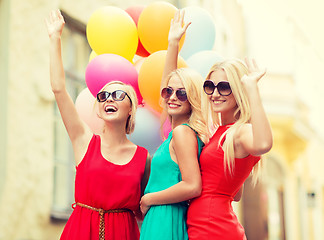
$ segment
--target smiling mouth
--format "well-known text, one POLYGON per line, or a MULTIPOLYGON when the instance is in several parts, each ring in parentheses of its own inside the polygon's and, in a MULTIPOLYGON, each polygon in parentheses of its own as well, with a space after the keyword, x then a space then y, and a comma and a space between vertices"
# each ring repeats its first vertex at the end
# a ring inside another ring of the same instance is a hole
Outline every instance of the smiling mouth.
POLYGON ((171 109, 172 108, 180 107, 181 106, 173 103, 168 103, 168 105, 171 109))
POLYGON ((220 104, 226 102, 223 100, 213 100, 212 102, 216 104, 220 104))
POLYGON ((110 113, 116 112, 117 110, 117 108, 113 106, 106 106, 105 108, 105 112, 110 113))

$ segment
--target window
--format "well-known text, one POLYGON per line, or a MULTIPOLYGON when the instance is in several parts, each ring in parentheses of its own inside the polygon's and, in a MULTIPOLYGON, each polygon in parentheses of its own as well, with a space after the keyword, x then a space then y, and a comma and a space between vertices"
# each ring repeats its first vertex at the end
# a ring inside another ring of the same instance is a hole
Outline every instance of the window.
MULTIPOLYGON (((54 147, 54 174, 53 203, 51 216, 53 220, 67 220, 72 211, 71 205, 74 201, 74 189, 75 167, 74 156, 72 146, 59 112, 56 102, 54 105, 54 147)), ((70 17, 66 13, 62 11, 66 24, 62 34, 62 55, 65 72, 67 89, 73 100, 75 100, 79 94, 86 86, 84 77, 86 68, 91 50, 86 39, 85 31, 86 27, 85 25, 70 17)))

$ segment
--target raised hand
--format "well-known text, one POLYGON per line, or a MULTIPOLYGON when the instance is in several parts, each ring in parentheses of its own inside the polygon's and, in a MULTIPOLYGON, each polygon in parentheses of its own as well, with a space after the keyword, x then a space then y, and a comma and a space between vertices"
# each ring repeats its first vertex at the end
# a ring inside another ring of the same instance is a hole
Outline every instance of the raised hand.
POLYGON ((256 59, 253 59, 245 58, 245 62, 248 68, 248 74, 243 76, 241 80, 242 80, 243 84, 247 86, 247 85, 255 83, 255 84, 265 75, 266 71, 266 69, 260 70, 255 60, 256 59))
POLYGON ((178 10, 175 14, 174 18, 171 21, 168 39, 169 42, 173 41, 177 41, 179 42, 181 38, 186 31, 191 22, 184 24, 184 14, 185 14, 184 10, 178 10))
POLYGON ((64 19, 59 10, 55 10, 57 11, 52 11, 48 19, 45 19, 45 21, 47 28, 48 33, 50 38, 53 37, 60 37, 62 33, 63 28, 65 23, 64 19))

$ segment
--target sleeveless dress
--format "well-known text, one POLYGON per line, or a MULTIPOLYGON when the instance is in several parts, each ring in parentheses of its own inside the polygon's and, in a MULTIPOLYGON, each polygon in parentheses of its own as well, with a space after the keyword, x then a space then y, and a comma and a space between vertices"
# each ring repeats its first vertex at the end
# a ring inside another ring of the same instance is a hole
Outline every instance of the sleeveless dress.
MULTIPOLYGON (((147 151, 145 148, 138 146, 134 155, 129 163, 122 165, 117 165, 106 160, 101 153, 101 141, 99 135, 93 135, 84 158, 76 168, 75 189, 75 202, 96 208, 101 208, 105 210, 118 209, 124 208, 132 211, 124 212, 110 212, 104 214, 105 240, 139 240, 139 229, 133 211, 138 210, 141 193, 141 181, 144 173, 147 155, 147 151)), ((99 240, 99 225, 100 219, 99 212, 77 205, 76 205, 64 229, 60 239, 63 240, 99 240)))
MULTIPOLYGON (((155 205, 151 206, 144 218, 141 229, 140 240, 183 240, 188 239, 186 221, 186 215, 188 206, 188 202, 180 202, 180 203, 161 205, 155 205)), ((171 159, 169 147, 173 131, 171 131, 167 139, 162 144, 155 153, 152 159, 151 166, 151 171, 149 180, 145 190, 145 194, 164 190, 178 183, 182 180, 180 170, 178 164, 171 159)), ((198 159, 203 146, 203 143, 197 135, 198 147, 198 159)), ((187 124, 183 124, 188 126, 187 124)))
POLYGON ((188 216, 187 220, 189 240, 209 240, 213 239, 232 240, 241 240, 246 239, 245 233, 234 212, 231 205, 233 198, 242 186, 244 182, 249 175, 253 167, 261 158, 250 155, 244 158, 236 158, 234 171, 231 176, 229 171, 224 172, 224 153, 221 147, 219 147, 219 140, 222 134, 231 126, 229 124, 224 126, 220 126, 203 150, 200 157, 200 165, 202 181, 202 193, 200 197, 194 199, 190 204, 188 211, 188 216))

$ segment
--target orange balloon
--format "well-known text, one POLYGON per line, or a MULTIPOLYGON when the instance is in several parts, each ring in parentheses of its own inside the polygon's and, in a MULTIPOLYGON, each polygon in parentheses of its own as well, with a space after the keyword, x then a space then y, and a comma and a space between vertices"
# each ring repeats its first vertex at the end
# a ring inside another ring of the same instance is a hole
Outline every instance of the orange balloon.
MULTIPOLYGON (((162 108, 160 105, 160 88, 162 76, 166 58, 167 50, 161 50, 163 51, 158 51, 145 58, 145 59, 141 66, 139 73, 138 79, 138 83, 140 91, 145 103, 158 112, 162 113, 162 108)), ((183 58, 179 55, 178 62, 178 68, 188 67, 183 58)))
MULTIPOLYGON (((139 18, 137 27, 138 29, 138 34, 141 42, 144 47, 149 53, 153 53, 157 51, 163 50, 167 50, 168 44, 168 36, 170 27, 170 23, 178 9, 170 3, 164 2, 154 2, 146 7, 142 12, 139 18)), ((180 45, 180 49, 184 42, 184 37, 181 38, 180 45)))

